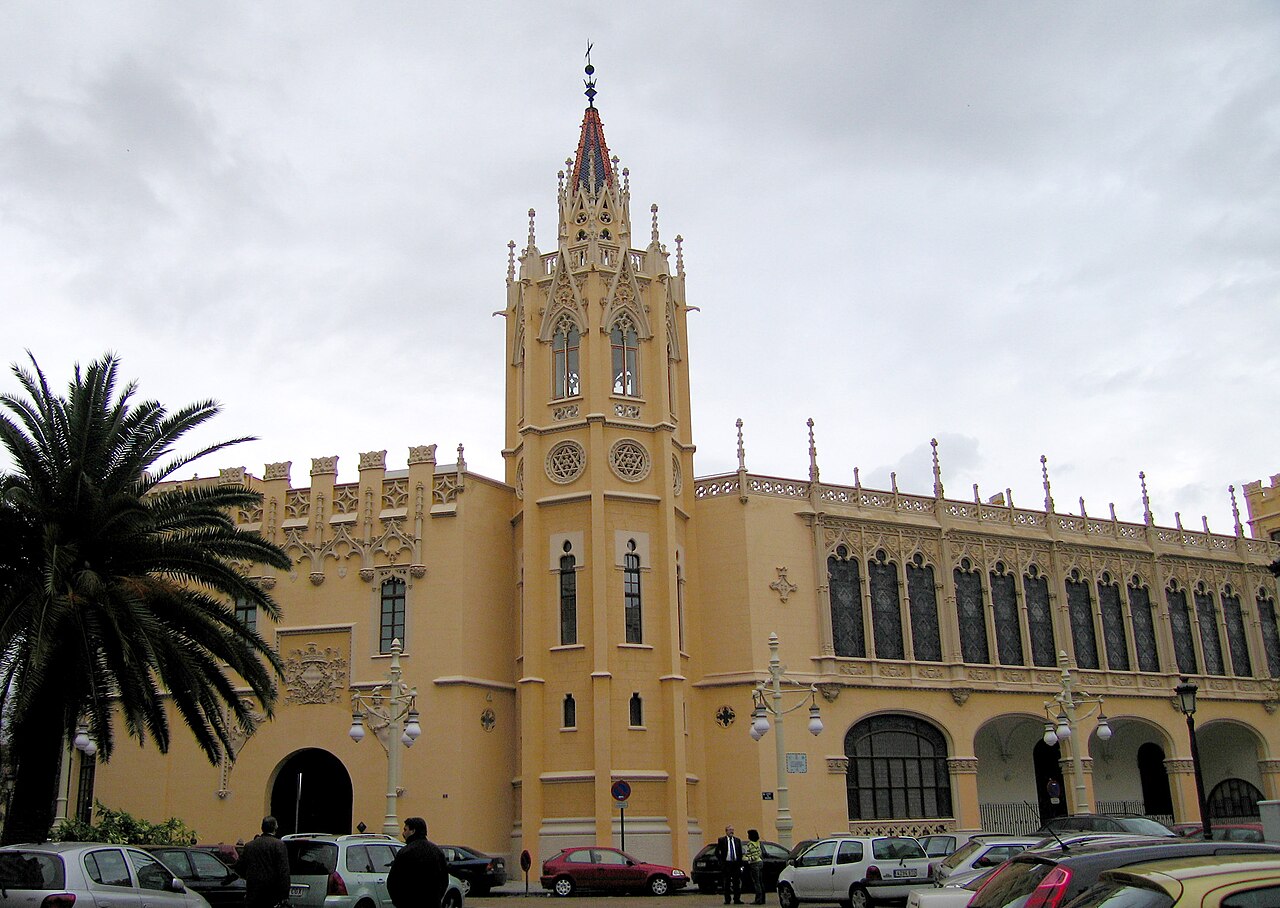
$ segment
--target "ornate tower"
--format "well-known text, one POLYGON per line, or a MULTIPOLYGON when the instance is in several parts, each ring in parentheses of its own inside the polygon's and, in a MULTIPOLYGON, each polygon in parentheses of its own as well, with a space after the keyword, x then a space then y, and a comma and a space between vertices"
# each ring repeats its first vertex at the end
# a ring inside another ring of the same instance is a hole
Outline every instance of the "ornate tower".
POLYGON ((653 859, 665 856, 688 865, 690 735, 685 716, 684 574, 690 535, 692 456, 686 350, 686 310, 679 236, 673 274, 653 205, 648 245, 635 248, 628 173, 610 156, 595 98, 594 68, 587 64, 587 98, 576 154, 559 175, 557 232, 551 252, 538 249, 532 209, 527 244, 517 260, 512 242, 507 284, 507 345, 506 472, 518 495, 513 521, 519 600, 517 661, 520 731, 515 844, 540 859, 567 845, 617 841, 619 809, 609 794, 613 781, 627 781, 633 791, 626 810, 627 847, 653 859))

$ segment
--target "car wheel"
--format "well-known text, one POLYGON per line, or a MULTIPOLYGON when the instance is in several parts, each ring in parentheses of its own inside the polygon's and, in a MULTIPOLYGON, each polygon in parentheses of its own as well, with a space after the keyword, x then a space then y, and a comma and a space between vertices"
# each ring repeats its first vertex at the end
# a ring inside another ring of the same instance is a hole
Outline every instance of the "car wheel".
POLYGON ((783 908, 797 908, 798 901, 790 884, 780 882, 777 889, 779 900, 779 905, 783 908))
POLYGON ((854 885, 850 890, 848 903, 851 908, 872 908, 872 901, 865 889, 854 885))
POLYGON ((560 897, 567 897, 572 895, 575 889, 575 885, 572 879, 566 876, 563 876, 556 879, 553 884, 553 894, 560 897))
POLYGON ((466 877, 460 877, 459 882, 460 888, 464 897, 468 897, 472 895, 472 882, 466 877))
POLYGON ((463 900, 461 894, 456 890, 450 889, 445 895, 442 901, 442 908, 462 908, 463 900))
POLYGON ((665 876, 657 875, 649 879, 648 888, 651 895, 658 896, 663 896, 669 894, 671 890, 670 882, 665 876))

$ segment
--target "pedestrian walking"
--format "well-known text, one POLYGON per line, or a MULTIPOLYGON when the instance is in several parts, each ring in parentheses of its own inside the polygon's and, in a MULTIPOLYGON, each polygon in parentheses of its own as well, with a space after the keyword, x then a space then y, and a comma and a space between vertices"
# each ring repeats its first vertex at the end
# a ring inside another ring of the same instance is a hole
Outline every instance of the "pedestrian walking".
POLYGON ((243 846, 234 868, 246 881, 246 908, 275 908, 288 899, 290 888, 290 876, 288 852, 285 844, 276 834, 278 827, 277 820, 272 816, 263 817, 261 825, 262 833, 243 846))
POLYGON ((753 828, 748 830, 748 839, 743 845, 743 859, 750 877, 755 895, 754 904, 760 905, 766 903, 764 887, 764 864, 763 851, 758 830, 753 828))
POLYGON ((389 896, 396 908, 436 908, 440 906, 448 884, 448 863, 442 850, 427 839, 427 823, 422 817, 410 817, 404 821, 403 836, 406 844, 396 855, 391 864, 386 881, 389 896))
POLYGON ((718 839, 715 852, 720 861, 725 904, 741 904, 741 876, 743 856, 743 841, 735 835, 733 826, 728 824, 725 828, 725 834, 718 839))

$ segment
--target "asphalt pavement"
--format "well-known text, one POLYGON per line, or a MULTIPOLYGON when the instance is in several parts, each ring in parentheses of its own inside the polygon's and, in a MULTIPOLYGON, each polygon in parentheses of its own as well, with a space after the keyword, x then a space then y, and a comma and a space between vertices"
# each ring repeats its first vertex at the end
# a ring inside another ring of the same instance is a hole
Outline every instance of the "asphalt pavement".
MULTIPOLYGON (((591 908, 596 905, 605 905, 609 908, 659 908, 667 900, 676 900, 682 908, 724 908, 723 896, 717 893, 702 893, 692 884, 683 889, 675 891, 671 895, 659 898, 645 894, 627 895, 600 895, 594 894, 576 895, 555 901, 567 908, 591 908)), ((523 878, 511 880, 482 897, 471 897, 466 899, 464 908, 512 908, 514 900, 555 898, 547 891, 542 889, 536 877, 530 874, 527 897, 523 878)), ((767 905, 777 907, 777 894, 770 891, 767 895, 767 905)), ((747 894, 743 900, 744 908, 751 905, 753 896, 747 894)))

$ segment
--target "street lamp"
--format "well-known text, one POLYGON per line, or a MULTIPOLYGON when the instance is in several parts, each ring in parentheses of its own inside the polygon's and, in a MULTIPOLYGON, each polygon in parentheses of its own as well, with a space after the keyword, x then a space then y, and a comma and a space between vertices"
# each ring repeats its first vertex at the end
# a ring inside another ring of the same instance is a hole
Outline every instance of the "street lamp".
POLYGON ((808 731, 816 736, 822 733, 823 726, 816 700, 816 686, 784 677, 785 668, 778 659, 779 641, 776 632, 769 636, 769 682, 761 681, 753 692, 753 717, 749 734, 758 742, 770 729, 769 715, 774 716, 777 730, 776 739, 777 806, 776 825, 779 843, 789 850, 792 845, 793 822, 789 808, 789 788, 787 783, 784 715, 809 705, 808 731), (797 689, 786 691, 787 695, 800 693, 804 699, 790 707, 783 707, 783 684, 795 685, 797 689))
MULTIPOLYGON (((1078 691, 1074 687, 1075 682, 1069 670, 1066 652, 1061 650, 1058 655, 1061 691, 1044 704, 1047 719, 1043 739, 1046 745, 1051 747, 1064 740, 1072 739, 1078 723, 1096 713, 1096 730, 1099 740, 1106 741, 1112 737, 1113 731, 1102 709, 1103 698, 1078 691), (1077 708, 1095 703, 1095 708, 1082 715, 1077 715, 1077 708), (1057 711, 1056 717, 1051 714, 1056 705, 1057 711)), ((1071 745, 1072 771, 1075 794, 1072 805, 1074 813, 1092 812, 1092 805, 1088 802, 1083 770, 1082 750, 1085 746, 1077 738, 1071 745)))
POLYGON ((421 734, 420 718, 416 706, 416 689, 410 688, 401 681, 402 670, 400 665, 401 643, 396 638, 392 643, 388 682, 377 685, 368 693, 352 690, 352 724, 348 734, 357 745, 364 739, 366 716, 370 718, 370 725, 386 750, 388 758, 388 778, 383 833, 394 838, 400 833, 397 805, 397 800, 402 791, 400 787, 400 751, 395 745, 397 741, 408 749, 421 734))
POLYGON ((1203 779, 1194 722, 1198 686, 1185 677, 1181 677, 1181 683, 1175 689, 1177 707, 1186 717, 1194 775, 1203 834, 1206 841, 1211 839, 1211 819, 1205 795, 1203 779))

